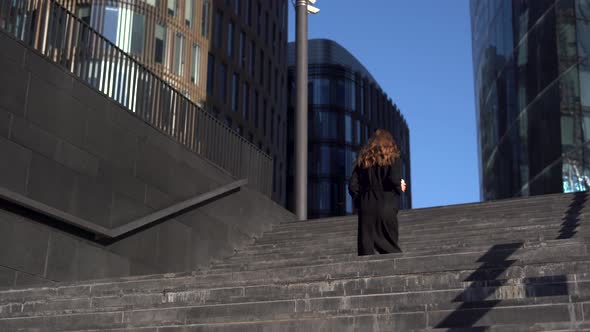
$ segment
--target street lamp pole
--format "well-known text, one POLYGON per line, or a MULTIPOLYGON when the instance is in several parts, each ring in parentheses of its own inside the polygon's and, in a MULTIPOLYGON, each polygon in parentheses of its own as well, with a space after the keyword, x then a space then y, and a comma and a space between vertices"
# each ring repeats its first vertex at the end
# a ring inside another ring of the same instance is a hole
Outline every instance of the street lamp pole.
POLYGON ((295 213, 299 220, 307 220, 307 214, 308 160, 308 92, 307 86, 308 82, 308 42, 307 38, 308 32, 308 12, 315 14, 320 10, 310 5, 315 3, 315 0, 294 0, 295 4, 296 18, 296 96, 295 119, 295 185, 295 213))

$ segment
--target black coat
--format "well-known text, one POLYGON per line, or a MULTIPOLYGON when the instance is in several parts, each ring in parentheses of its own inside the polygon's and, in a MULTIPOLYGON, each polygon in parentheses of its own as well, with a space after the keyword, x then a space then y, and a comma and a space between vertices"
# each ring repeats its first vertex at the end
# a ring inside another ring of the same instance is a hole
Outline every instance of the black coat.
POLYGON ((391 253, 400 251, 399 242, 397 214, 400 206, 401 184, 401 163, 398 158, 391 166, 375 166, 368 168, 355 167, 349 184, 349 193, 352 197, 358 212, 358 255, 366 255, 376 253, 391 253))

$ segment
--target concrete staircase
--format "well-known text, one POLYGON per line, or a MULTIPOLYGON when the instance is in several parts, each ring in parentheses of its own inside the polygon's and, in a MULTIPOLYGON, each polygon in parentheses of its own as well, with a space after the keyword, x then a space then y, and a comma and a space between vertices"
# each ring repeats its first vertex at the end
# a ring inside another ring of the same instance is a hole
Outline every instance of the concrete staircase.
POLYGON ((360 257, 356 256, 356 218, 349 217, 281 224, 230 258, 214 262, 208 269, 187 273, 136 277, 65 284, 42 288, 0 291, 0 331, 144 331, 148 332, 199 331, 590 331, 590 264, 585 193, 541 196, 532 198, 405 211, 400 214, 402 253, 360 257))

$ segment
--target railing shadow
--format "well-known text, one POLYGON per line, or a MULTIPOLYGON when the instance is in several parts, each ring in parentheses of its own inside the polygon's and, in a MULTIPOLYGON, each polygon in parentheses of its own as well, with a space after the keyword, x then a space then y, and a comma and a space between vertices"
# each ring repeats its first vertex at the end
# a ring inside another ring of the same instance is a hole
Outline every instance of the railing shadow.
POLYGON ((580 224, 580 218, 581 212, 585 205, 588 198, 588 192, 579 192, 574 194, 574 198, 571 203, 562 220, 563 220, 559 234, 556 239, 567 239, 571 238, 575 235, 580 224))
MULTIPOLYGON (((494 245, 476 261, 484 263, 464 280, 472 284, 452 301, 463 303, 434 327, 439 328, 474 328, 469 331, 486 331, 489 326, 474 326, 503 300, 496 295, 494 299, 486 300, 491 296, 499 293, 500 287, 511 287, 507 279, 500 278, 517 260, 508 258, 524 246, 524 242, 494 245)), ((514 285, 514 289, 510 293, 516 298, 525 298, 551 296, 568 295, 567 279, 564 275, 529 278, 525 278, 520 285, 514 285)))

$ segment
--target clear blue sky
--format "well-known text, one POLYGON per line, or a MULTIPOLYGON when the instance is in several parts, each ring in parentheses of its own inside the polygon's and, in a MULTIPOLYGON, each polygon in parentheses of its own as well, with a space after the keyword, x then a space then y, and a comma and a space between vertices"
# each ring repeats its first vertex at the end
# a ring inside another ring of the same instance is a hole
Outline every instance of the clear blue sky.
MULTIPOLYGON (((352 53, 371 72, 382 88, 400 108, 410 126, 413 207, 417 208, 479 201, 479 188, 475 110, 469 8, 469 0, 373 0, 369 1, 337 0, 317 0, 316 4, 321 10, 319 15, 309 15, 309 38, 327 38, 338 42, 352 53)), ((295 17, 290 5, 289 28, 289 41, 294 41, 295 17)))

